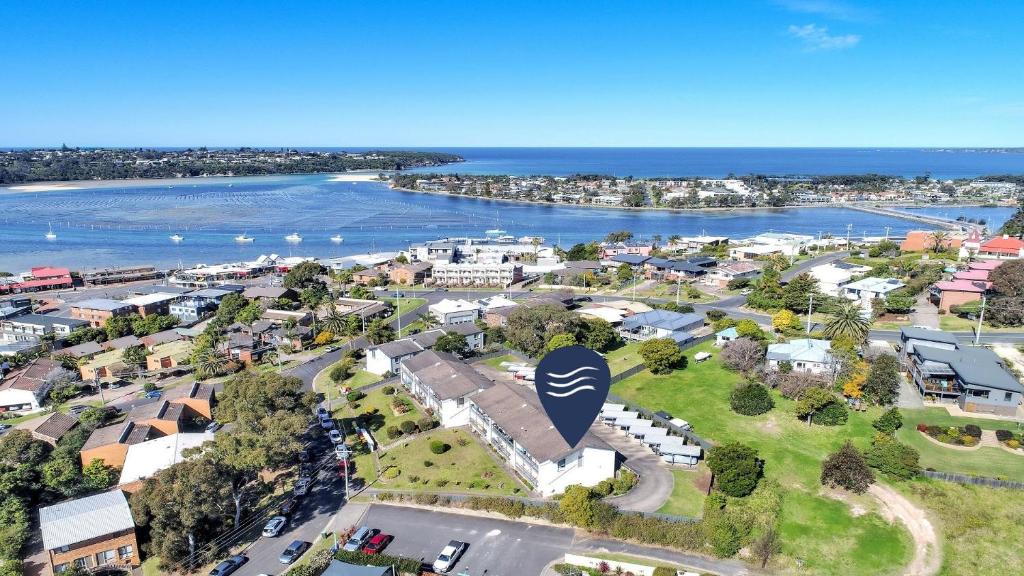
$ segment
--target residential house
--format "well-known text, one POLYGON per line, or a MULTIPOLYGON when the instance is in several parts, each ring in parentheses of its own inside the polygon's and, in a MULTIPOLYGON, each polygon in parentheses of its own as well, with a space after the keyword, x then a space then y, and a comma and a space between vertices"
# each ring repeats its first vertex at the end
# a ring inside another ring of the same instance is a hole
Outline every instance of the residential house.
POLYGON ((529 482, 538 492, 547 497, 561 493, 570 485, 594 486, 604 480, 615 478, 618 456, 615 450, 589 432, 576 446, 569 446, 556 430, 543 410, 535 393, 531 389, 499 380, 492 386, 468 397, 471 430, 492 446, 505 461, 508 468, 529 482))
POLYGON ((819 291, 823 294, 836 297, 841 294, 841 288, 852 281, 853 273, 844 267, 835 266, 831 263, 813 267, 807 272, 818 281, 819 291))
POLYGON ((49 569, 52 574, 59 574, 73 567, 91 571, 103 566, 131 571, 141 565, 133 517, 127 499, 121 490, 114 490, 39 508, 39 521, 43 547, 47 554, 49 569))
POLYGON ((68 356, 75 359, 90 358, 103 351, 102 345, 94 341, 89 341, 77 345, 57 350, 54 353, 55 356, 68 356))
POLYGON ((981 300, 990 286, 989 282, 981 281, 959 280, 941 281, 932 286, 929 293, 929 300, 938 307, 940 311, 950 312, 953 307, 981 300))
POLYGON ((733 246, 729 248, 729 257, 734 260, 743 261, 753 260, 775 255, 785 255, 786 249, 784 246, 772 244, 749 244, 745 245, 733 246))
MULTIPOLYGON (((901 252, 921 252, 934 250, 936 246, 936 240, 934 231, 908 231, 905 238, 900 245, 901 252)), ((964 236, 959 234, 948 234, 939 240, 938 244, 944 250, 959 250, 964 242, 964 236)))
POLYGON ((975 257, 981 259, 1005 260, 1010 259, 1018 259, 1024 256, 1024 240, 1006 235, 982 242, 975 257))
POLYGON ((96 459, 100 460, 106 465, 120 469, 124 462, 129 446, 139 443, 161 435, 148 425, 137 425, 129 419, 121 423, 98 428, 94 430, 81 448, 80 455, 82 466, 86 466, 96 459))
POLYGON ((369 268, 367 269, 353 272, 352 279, 354 283, 362 285, 368 285, 371 283, 376 283, 379 279, 381 275, 381 271, 374 268, 369 268))
POLYGON ((79 369, 82 380, 87 381, 92 381, 108 379, 116 379, 118 375, 123 374, 129 370, 129 366, 123 361, 123 349, 115 349, 94 356, 87 362, 79 366, 79 369))
POLYGON ((698 330, 704 326, 704 314, 690 313, 680 313, 672 311, 656 309, 651 311, 632 315, 624 318, 618 332, 625 340, 642 341, 657 338, 669 338, 680 344, 693 339, 691 332, 698 330))
POLYGON ((705 276, 704 282, 721 289, 726 289, 729 283, 735 280, 751 280, 758 276, 761 271, 760 266, 751 262, 726 262, 719 265, 717 269, 705 276))
POLYGON ((73 416, 60 412, 52 412, 50 415, 42 419, 31 431, 33 438, 46 442, 52 446, 56 446, 60 439, 78 425, 78 420, 73 416))
POLYGON ((523 265, 512 262, 470 262, 450 263, 436 262, 433 267, 430 282, 435 285, 444 286, 479 286, 506 287, 519 282, 523 280, 523 265))
POLYGON ((831 342, 827 340, 813 339, 795 339, 784 343, 769 344, 766 356, 768 370, 779 370, 782 363, 789 363, 793 372, 804 372, 824 376, 832 376, 838 368, 838 363, 831 353, 831 342))
POLYGON ((650 256, 638 254, 629 254, 623 253, 613 255, 601 261, 604 263, 617 268, 623 265, 627 265, 635 269, 643 267, 646 262, 650 260, 650 256))
POLYGON ((434 304, 429 305, 428 310, 430 314, 434 316, 441 325, 447 325, 474 322, 479 318, 480 312, 480 306, 476 302, 459 299, 448 299, 446 298, 434 304))
POLYGON ((906 363, 908 356, 913 353, 916 346, 920 345, 949 350, 956 350, 959 346, 959 340, 954 334, 937 329, 913 326, 900 328, 900 345, 901 359, 906 363))
POLYGON ((169 314, 170 304, 183 297, 177 293, 166 293, 158 292, 149 294, 139 295, 121 301, 135 308, 134 312, 144 317, 150 315, 164 315, 169 314))
POLYGON ((440 329, 432 329, 401 339, 368 348, 366 352, 366 371, 380 375, 389 374, 398 374, 401 363, 426 350, 430 349, 445 332, 440 329))
POLYGON ((130 493, 136 492, 141 486, 144 480, 159 472, 185 460, 183 452, 192 448, 197 448, 206 442, 214 440, 215 433, 202 432, 198 433, 176 433, 135 444, 128 448, 119 479, 117 487, 130 493))
POLYGON ((127 347, 144 345, 141 339, 133 335, 129 335, 118 338, 101 342, 100 346, 106 350, 113 351, 120 351, 127 347))
POLYGON ((591 304, 577 310, 576 312, 581 316, 603 320, 614 326, 619 325, 628 314, 628 312, 623 310, 598 304, 591 304))
POLYGON ((348 298, 340 298, 335 301, 335 306, 336 310, 344 315, 353 315, 358 317, 363 321, 368 322, 377 318, 385 318, 390 315, 392 311, 392 305, 388 302, 377 300, 358 299, 348 298))
POLYGON ((88 321, 47 315, 32 314, 28 313, 0 320, 0 341, 15 342, 19 341, 32 342, 39 342, 50 336, 55 341, 64 339, 74 330, 81 327, 88 326, 88 321))
POLYGON ((648 257, 655 248, 654 242, 635 239, 618 242, 602 242, 600 245, 600 259, 609 259, 614 256, 627 254, 648 257))
POLYGON ((188 360, 192 351, 192 343, 184 340, 178 340, 153 346, 146 358, 147 371, 154 371, 170 369, 186 363, 188 360))
POLYGON ((243 297, 249 300, 257 300, 268 305, 272 304, 281 299, 286 299, 294 302, 298 302, 298 295, 294 289, 281 286, 248 286, 242 293, 243 297))
POLYGON ((16 298, 6 298, 0 299, 0 320, 4 320, 33 312, 32 311, 32 302, 30 298, 14 297, 16 298))
POLYGON ((884 299, 889 294, 906 286, 903 282, 895 278, 866 277, 844 285, 840 288, 842 297, 858 302, 866 317, 870 316, 872 312, 872 302, 876 299, 884 299))
POLYGON ((353 564, 333 559, 321 576, 396 576, 393 566, 365 566, 353 564))
POLYGON ((678 260, 670 260, 662 258, 650 258, 643 264, 646 278, 660 280, 673 281, 690 280, 704 276, 708 273, 708 268, 699 264, 703 259, 695 262, 678 260))
POLYGON ((918 343, 907 356, 906 366, 921 395, 940 402, 955 402, 963 411, 1016 417, 1024 391, 1024 387, 1006 368, 1005 362, 991 350, 979 347, 960 347, 950 350, 918 343))
POLYGON ((153 435, 165 435, 174 434, 182 431, 182 427, 187 418, 184 403, 172 403, 165 399, 155 402, 138 405, 128 411, 125 420, 133 422, 138 426, 147 426, 151 427, 153 435))
POLYGON ((91 327, 103 327, 107 319, 118 316, 124 316, 135 312, 135 308, 131 305, 120 301, 101 298, 82 300, 72 304, 70 310, 72 318, 88 321, 91 327))
POLYGON ((139 338, 140 342, 150 350, 156 346, 182 340, 185 338, 180 333, 175 330, 171 329, 145 336, 139 338))
POLYGON ((285 346, 289 347, 294 351, 302 351, 314 338, 312 327, 299 325, 291 328, 283 327, 274 328, 269 333, 267 337, 264 337, 263 342, 274 347, 285 346))
POLYGON ((189 325, 198 322, 209 314, 213 313, 217 308, 217 304, 209 299, 186 296, 181 299, 169 305, 169 313, 177 317, 182 324, 189 325))
POLYGON ((216 401, 215 391, 213 385, 197 382, 191 384, 176 386, 164 391, 163 399, 173 404, 185 405, 187 414, 191 416, 198 416, 210 420, 214 419, 212 411, 216 401))
POLYGON ((61 378, 71 375, 70 371, 64 369, 58 362, 44 358, 36 358, 25 366, 15 370, 6 375, 0 383, 0 413, 10 412, 25 413, 36 412, 42 409, 45 398, 56 382, 61 378))
POLYGON ((388 275, 391 282, 397 284, 410 286, 418 284, 423 284, 430 275, 431 270, 434 265, 430 262, 411 262, 413 263, 401 264, 396 266, 389 271, 388 275))
POLYGON ((715 344, 718 348, 724 346, 728 343, 738 339, 738 333, 736 327, 730 327, 714 333, 716 339, 715 344))
POLYGON ((689 253, 700 252, 707 248, 711 248, 730 243, 728 237, 700 235, 693 237, 681 237, 668 243, 667 249, 672 251, 689 253))
POLYGON ((469 406, 466 399, 472 395, 493 385, 492 381, 451 354, 432 351, 425 351, 402 363, 400 369, 401 382, 420 403, 432 411, 444 427, 462 426, 469 423, 469 406))

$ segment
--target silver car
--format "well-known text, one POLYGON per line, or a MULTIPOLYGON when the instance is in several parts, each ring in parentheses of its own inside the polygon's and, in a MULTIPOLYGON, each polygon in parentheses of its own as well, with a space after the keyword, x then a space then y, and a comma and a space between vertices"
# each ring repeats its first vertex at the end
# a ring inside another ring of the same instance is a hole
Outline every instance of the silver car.
POLYGON ((275 516, 266 524, 262 531, 262 535, 265 537, 275 537, 279 535, 287 524, 287 518, 283 516, 275 516))

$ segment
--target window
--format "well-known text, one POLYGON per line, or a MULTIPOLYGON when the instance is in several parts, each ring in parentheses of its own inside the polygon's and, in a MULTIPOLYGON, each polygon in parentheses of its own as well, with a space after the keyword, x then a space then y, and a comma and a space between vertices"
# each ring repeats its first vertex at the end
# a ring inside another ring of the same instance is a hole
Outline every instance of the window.
POLYGON ((563 459, 560 459, 557 463, 557 469, 560 470, 564 470, 566 466, 566 461, 563 457, 563 459))
POLYGON ((456 399, 456 403, 457 407, 463 407, 465 403, 465 399, 464 397, 460 397, 456 399))
POLYGON ((55 573, 62 573, 66 571, 70 568, 70 564, 68 563, 63 563, 56 565, 54 568, 55 573))
POLYGON ((108 550, 96 554, 96 561, 97 565, 101 565, 116 560, 116 555, 114 550, 108 550))
POLYGON ((1013 393, 1011 392, 1005 392, 1004 395, 1004 401, 1007 402, 1011 402, 1013 397, 1013 393))
POLYGON ((73 562, 76 567, 84 568, 88 567, 88 558, 86 557, 82 557, 74 560, 73 562))
POLYGON ((120 546, 117 550, 118 555, 123 558, 125 557, 129 557, 133 555, 133 548, 130 544, 125 546, 120 546))
POLYGON ((57 549, 58 552, 66 552, 70 550, 69 546, 65 545, 66 546, 62 546, 57 549))

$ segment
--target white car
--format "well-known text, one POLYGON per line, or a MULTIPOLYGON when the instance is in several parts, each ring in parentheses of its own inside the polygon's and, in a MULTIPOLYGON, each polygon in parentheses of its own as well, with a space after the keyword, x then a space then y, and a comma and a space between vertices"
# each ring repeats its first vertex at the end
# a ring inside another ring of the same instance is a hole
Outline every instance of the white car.
POLYGON ((432 569, 436 572, 445 573, 451 570, 469 545, 465 543, 455 540, 451 540, 442 550, 432 565, 432 569))
POLYGON ((298 497, 305 496, 309 491, 310 487, 312 483, 312 479, 308 478, 300 478, 296 483, 293 491, 294 495, 298 497))
POLYGON ((344 436, 341 432, 336 429, 331 429, 329 433, 329 438, 333 444, 341 444, 344 440, 344 436))
POLYGON ((265 537, 275 537, 279 535, 287 523, 287 519, 283 516, 275 516, 266 524, 262 531, 262 535, 265 537))
POLYGON ((351 455, 351 450, 345 443, 340 443, 335 445, 335 454, 337 459, 342 460, 347 460, 351 455))

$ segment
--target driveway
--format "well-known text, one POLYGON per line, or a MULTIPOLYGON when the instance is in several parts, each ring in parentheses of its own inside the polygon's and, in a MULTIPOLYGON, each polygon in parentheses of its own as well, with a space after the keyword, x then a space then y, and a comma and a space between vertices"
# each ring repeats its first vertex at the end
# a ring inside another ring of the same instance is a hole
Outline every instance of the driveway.
POLYGON ((911 320, 914 326, 923 326, 936 329, 940 329, 940 321, 937 307, 928 300, 927 292, 919 295, 916 300, 914 309, 911 315, 911 320))
POLYGON ((591 427, 591 432, 610 445, 625 457, 624 465, 635 471, 639 477, 637 485, 627 494, 606 499, 621 509, 642 512, 655 512, 661 508, 670 497, 674 486, 674 476, 666 465, 650 450, 637 441, 603 424, 597 424, 591 427))

